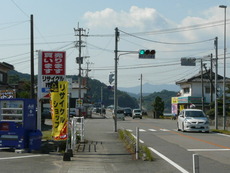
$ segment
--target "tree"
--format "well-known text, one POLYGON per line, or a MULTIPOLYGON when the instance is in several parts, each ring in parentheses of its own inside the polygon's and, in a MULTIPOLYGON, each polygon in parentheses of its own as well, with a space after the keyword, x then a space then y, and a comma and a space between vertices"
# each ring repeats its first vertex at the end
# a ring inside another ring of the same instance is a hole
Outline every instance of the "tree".
POLYGON ((161 114, 162 115, 163 115, 164 109, 164 101, 162 101, 162 98, 158 96, 157 96, 154 101, 152 105, 153 106, 154 118, 159 118, 161 114))

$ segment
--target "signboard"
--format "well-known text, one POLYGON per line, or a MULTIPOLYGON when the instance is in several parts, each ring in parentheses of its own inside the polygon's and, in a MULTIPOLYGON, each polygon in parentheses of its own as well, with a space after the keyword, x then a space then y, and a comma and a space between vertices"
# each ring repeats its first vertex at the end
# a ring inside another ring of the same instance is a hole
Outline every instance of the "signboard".
POLYGON ((38 58, 39 59, 38 61, 39 65, 37 66, 39 67, 38 72, 38 95, 39 99, 48 99, 49 97, 50 88, 55 84, 60 81, 65 81, 66 79, 66 53, 63 51, 39 51, 38 58))
POLYGON ((196 66, 196 58, 181 58, 181 66, 196 66))
POLYGON ((1 99, 8 98, 16 98, 16 92, 13 88, 12 90, 0 90, 0 97, 1 99))
POLYGON ((60 81, 59 83, 58 81, 58 87, 56 91, 52 92, 51 93, 51 104, 52 122, 53 126, 52 131, 52 135, 54 138, 54 140, 66 140, 67 138, 68 129, 67 126, 68 119, 67 115, 68 115, 67 109, 68 99, 68 82, 64 81, 60 81))

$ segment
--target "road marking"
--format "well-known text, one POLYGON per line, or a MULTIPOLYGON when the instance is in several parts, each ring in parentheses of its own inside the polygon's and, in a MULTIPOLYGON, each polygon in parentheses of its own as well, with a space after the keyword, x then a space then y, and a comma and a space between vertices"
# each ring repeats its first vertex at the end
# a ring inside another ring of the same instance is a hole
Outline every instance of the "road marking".
POLYGON ((176 163, 171 160, 156 150, 151 147, 148 147, 150 150, 159 156, 166 161, 172 165, 176 168, 183 173, 190 173, 187 171, 176 163))
POLYGON ((130 132, 132 132, 134 130, 128 129, 124 129, 130 132))
POLYGON ((171 130, 165 129, 160 129, 160 131, 169 131, 171 130))
POLYGON ((148 129, 148 130, 153 132, 158 130, 152 129, 148 129))
POLYGON ((230 151, 230 149, 187 149, 187 151, 230 151))
MULTIPOLYGON (((136 136, 131 133, 132 136, 136 139, 137 139, 136 136)), ((144 140, 143 142, 140 138, 139 141, 140 143, 144 143, 144 140)))
POLYGON ((43 155, 29 155, 27 156, 22 156, 12 157, 0 158, 0 160, 5 160, 16 159, 27 158, 34 157, 45 156, 43 155))
POLYGON ((230 137, 230 135, 218 133, 216 134, 227 137, 230 137))
POLYGON ((145 132, 147 131, 143 129, 139 129, 140 132, 145 132))
POLYGON ((205 143, 211 145, 224 149, 230 149, 230 147, 228 147, 214 143, 204 140, 194 137, 190 136, 180 133, 172 131, 169 132, 175 134, 182 136, 183 137, 184 137, 194 140, 205 143))

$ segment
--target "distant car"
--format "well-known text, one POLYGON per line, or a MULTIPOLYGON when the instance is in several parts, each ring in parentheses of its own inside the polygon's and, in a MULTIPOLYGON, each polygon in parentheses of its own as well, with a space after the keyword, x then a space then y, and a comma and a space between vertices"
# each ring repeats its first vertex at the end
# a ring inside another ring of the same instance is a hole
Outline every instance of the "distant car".
POLYGON ((125 116, 129 116, 132 117, 132 109, 130 108, 125 108, 123 109, 124 111, 125 116))
POLYGON ((142 119, 142 113, 141 109, 133 109, 132 113, 132 117, 133 119, 138 118, 142 119))
MULTIPOLYGON (((117 119, 124 120, 125 120, 125 116, 124 111, 123 109, 118 109, 117 112, 117 119)), ((115 116, 114 114, 113 116, 115 116)))
POLYGON ((198 109, 183 109, 179 114, 177 120, 177 125, 178 131, 196 131, 205 132, 209 132, 210 127, 209 126, 209 120, 205 113, 202 110, 198 109))

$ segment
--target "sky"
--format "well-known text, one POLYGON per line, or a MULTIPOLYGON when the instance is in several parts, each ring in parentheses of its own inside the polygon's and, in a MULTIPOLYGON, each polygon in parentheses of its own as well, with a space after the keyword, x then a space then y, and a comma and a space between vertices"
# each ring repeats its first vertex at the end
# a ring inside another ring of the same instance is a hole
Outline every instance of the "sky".
POLYGON ((78 69, 79 65, 75 62, 79 54, 79 48, 75 45, 79 38, 74 31, 74 29, 83 28, 86 36, 82 36, 83 45, 81 53, 84 58, 82 66, 84 77, 87 67, 91 70, 88 74, 90 78, 96 79, 109 86, 109 74, 114 72, 115 27, 119 30, 118 52, 118 87, 125 87, 138 86, 140 83, 140 76, 143 75, 142 82, 155 85, 166 84, 173 84, 177 81, 188 78, 198 73, 201 69, 199 60, 202 58, 208 69, 210 68, 210 60, 206 57, 212 54, 216 56, 215 52, 214 39, 218 37, 218 73, 223 76, 224 32, 224 9, 219 7, 219 5, 226 5, 226 23, 227 29, 226 40, 227 46, 226 63, 226 76, 230 78, 230 58, 229 54, 230 38, 230 9, 230 0, 133 0, 117 1, 99 0, 86 0, 82 1, 72 0, 2 0, 0 3, 0 62, 5 62, 14 65, 16 71, 30 74, 30 15, 33 15, 34 21, 34 36, 35 74, 38 74, 38 50, 49 51, 66 51, 67 58, 66 65, 66 75, 78 75, 78 69), (138 59, 138 51, 141 49, 148 49, 156 51, 155 59, 138 59), (197 58, 196 66, 181 66, 181 57, 191 58, 197 58))

